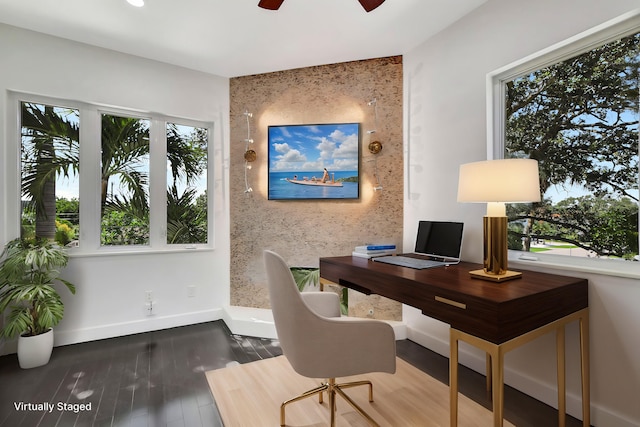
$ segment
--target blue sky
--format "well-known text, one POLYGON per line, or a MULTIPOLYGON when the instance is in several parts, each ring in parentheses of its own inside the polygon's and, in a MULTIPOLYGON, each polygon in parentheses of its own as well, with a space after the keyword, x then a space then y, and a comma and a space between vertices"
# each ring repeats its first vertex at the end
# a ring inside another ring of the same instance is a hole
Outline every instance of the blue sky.
POLYGON ((320 171, 325 167, 330 171, 358 171, 359 145, 359 123, 345 124, 295 125, 269 126, 269 163, 271 172, 289 172, 320 171))

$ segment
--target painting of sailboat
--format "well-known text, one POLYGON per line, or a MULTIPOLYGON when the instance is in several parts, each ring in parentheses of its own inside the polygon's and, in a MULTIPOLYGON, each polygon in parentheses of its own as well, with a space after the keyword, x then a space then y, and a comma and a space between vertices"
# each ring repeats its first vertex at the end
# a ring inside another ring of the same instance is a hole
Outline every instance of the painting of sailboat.
POLYGON ((359 173, 360 127, 359 123, 340 123, 335 124, 301 125, 288 125, 268 126, 269 181, 268 186, 270 200, 315 199, 359 199, 359 173))

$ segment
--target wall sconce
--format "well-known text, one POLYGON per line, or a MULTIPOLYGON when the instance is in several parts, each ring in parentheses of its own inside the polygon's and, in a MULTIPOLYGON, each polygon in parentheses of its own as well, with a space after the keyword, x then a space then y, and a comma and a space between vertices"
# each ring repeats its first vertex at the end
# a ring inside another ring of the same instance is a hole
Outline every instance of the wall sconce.
POLYGON ((249 148, 254 141, 251 137, 250 128, 250 118, 252 117, 252 113, 246 111, 242 114, 246 117, 247 131, 247 138, 244 140, 245 144, 245 151, 244 155, 245 165, 244 171, 245 185, 245 194, 252 193, 252 189, 249 184, 248 177, 248 172, 251 168, 251 163, 257 159, 257 154, 254 150, 249 148))
POLYGON ((376 132, 378 119, 377 108, 377 99, 375 98, 366 104, 374 108, 374 129, 366 132, 369 136, 369 140, 368 149, 370 153, 374 155, 374 176, 376 183, 373 188, 374 191, 382 191, 383 189, 379 178, 377 166, 377 156, 381 151, 383 147, 381 141, 373 140, 373 136, 376 132))
POLYGON ((513 203, 536 202, 541 200, 538 167, 538 161, 531 159, 502 159, 462 164, 459 171, 458 196, 458 202, 487 202, 487 213, 483 220, 484 246, 484 269, 471 271, 472 277, 499 282, 521 277, 522 273, 508 270, 507 227, 507 221, 505 203, 513 203))

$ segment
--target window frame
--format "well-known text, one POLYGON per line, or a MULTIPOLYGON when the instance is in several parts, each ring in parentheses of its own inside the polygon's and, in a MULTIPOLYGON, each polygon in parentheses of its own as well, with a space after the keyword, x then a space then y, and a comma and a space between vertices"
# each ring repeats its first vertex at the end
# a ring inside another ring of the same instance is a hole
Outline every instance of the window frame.
MULTIPOLYGON (((617 39, 636 33, 640 31, 640 10, 635 10, 604 23, 487 74, 486 82, 487 106, 487 159, 500 159, 504 157, 506 120, 505 113, 506 83, 514 79, 570 58, 617 39)), ((640 278, 640 262, 576 257, 539 253, 533 254, 523 251, 509 250, 509 262, 526 266, 535 265, 623 277, 640 278), (526 259, 521 258, 526 254, 526 259)), ((640 230, 640 220, 637 228, 640 230)))
POLYGON ((80 218, 80 245, 69 249, 70 256, 116 255, 120 254, 182 252, 190 250, 215 250, 214 205, 214 132, 215 122, 198 120, 120 107, 116 107, 14 91, 8 91, 7 101, 9 106, 7 157, 3 162, 7 170, 7 175, 16 177, 15 184, 8 188, 6 199, 8 208, 6 224, 9 235, 19 236, 21 220, 21 132, 21 102, 27 102, 71 108, 79 111, 80 178, 79 183, 80 218), (100 187, 101 163, 101 118, 103 113, 150 120, 149 142, 150 146, 149 161, 149 245, 102 246, 100 242, 101 225, 100 206, 100 194, 95 189, 100 187), (166 243, 167 217, 166 135, 167 122, 207 129, 207 243, 171 244, 166 243))

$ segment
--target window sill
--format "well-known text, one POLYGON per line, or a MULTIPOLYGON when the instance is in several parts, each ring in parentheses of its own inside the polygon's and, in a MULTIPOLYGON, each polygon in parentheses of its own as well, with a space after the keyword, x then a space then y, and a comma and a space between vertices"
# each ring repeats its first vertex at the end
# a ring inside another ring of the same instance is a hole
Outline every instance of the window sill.
POLYGON ((187 245, 174 248, 154 248, 137 246, 133 247, 121 247, 113 248, 113 247, 82 251, 78 249, 73 249, 68 252, 70 258, 94 257, 111 256, 151 255, 158 254, 174 254, 192 252, 205 252, 214 251, 215 247, 211 246, 200 245, 196 246, 185 246, 187 245))
POLYGON ((640 279, 640 262, 634 261, 603 259, 583 258, 535 253, 515 251, 509 251, 509 265, 525 268, 537 266, 546 268, 559 269, 566 271, 575 271, 603 275, 636 279, 640 279))

